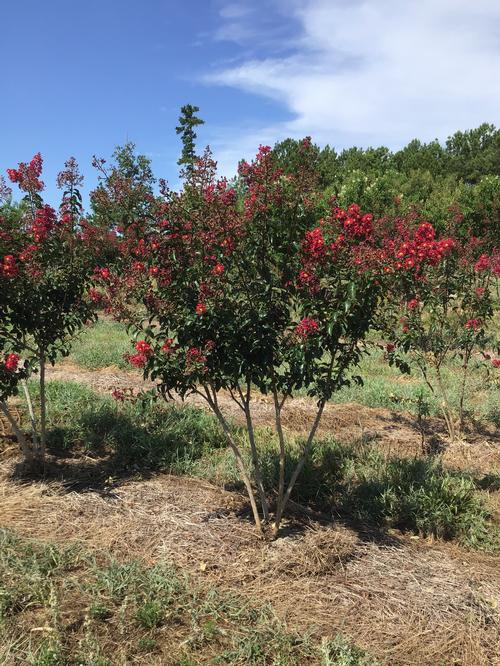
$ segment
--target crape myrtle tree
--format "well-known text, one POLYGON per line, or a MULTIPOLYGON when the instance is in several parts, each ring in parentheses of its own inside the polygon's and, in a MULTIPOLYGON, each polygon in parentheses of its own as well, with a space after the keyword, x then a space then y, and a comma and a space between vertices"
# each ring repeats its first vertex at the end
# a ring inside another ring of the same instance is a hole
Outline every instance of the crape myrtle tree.
MULTIPOLYGON (((91 298, 97 306, 109 311, 113 302, 113 313, 117 319, 127 320, 140 304, 137 300, 121 298, 117 295, 124 289, 128 290, 127 281, 134 287, 141 276, 145 265, 142 259, 148 250, 146 240, 155 228, 165 206, 164 201, 153 193, 156 180, 153 175, 149 158, 135 152, 135 144, 130 142, 115 149, 112 161, 109 165, 105 159, 94 157, 93 164, 98 173, 98 186, 90 193, 92 227, 94 235, 93 245, 100 250, 96 258, 98 262, 94 271, 94 287, 90 290, 91 298), (122 312, 118 310, 118 302, 123 306, 122 312), (105 289, 95 288, 105 284, 105 289), (127 280, 121 278, 128 274, 127 280)), ((167 186, 161 180, 160 190, 167 186)))
POLYGON ((11 190, 7 185, 4 178, 0 175, 0 311, 1 315, 0 322, 0 411, 9 422, 26 458, 30 459, 33 454, 28 442, 11 413, 7 405, 7 399, 17 393, 19 383, 26 379, 29 373, 29 365, 22 363, 20 354, 21 346, 18 340, 12 334, 12 328, 7 321, 7 307, 9 292, 8 280, 17 276, 18 267, 15 255, 11 253, 13 249, 12 238, 8 227, 15 221, 19 223, 19 212, 11 204, 11 190), (7 216, 11 222, 7 223, 7 216))
POLYGON ((462 228, 463 216, 457 213, 448 233, 439 237, 433 225, 413 214, 390 221, 393 233, 392 248, 394 256, 394 276, 383 313, 384 326, 388 342, 387 351, 389 362, 397 365, 404 372, 409 372, 408 358, 417 366, 431 392, 438 397, 450 439, 454 440, 464 424, 465 406, 471 362, 486 363, 492 370, 500 365, 500 360, 484 350, 498 350, 498 342, 492 325, 498 293, 497 288, 500 271, 500 255, 489 232, 493 222, 486 219, 482 237, 471 235, 471 227, 462 228), (458 423, 443 371, 445 364, 452 359, 459 359, 457 371, 460 375, 458 403, 458 423))
POLYGON ((194 165, 181 192, 165 192, 165 206, 155 228, 135 244, 122 248, 129 256, 128 268, 119 275, 107 271, 100 284, 123 314, 123 300, 139 298, 148 312, 148 318, 137 325, 135 352, 128 360, 156 382, 158 393, 166 399, 193 394, 201 396, 213 411, 235 456, 248 495, 258 530, 278 533, 284 509, 313 444, 326 402, 349 379, 363 352, 361 342, 369 328, 384 288, 384 240, 369 214, 362 214, 357 205, 341 211, 332 201, 326 208, 316 188, 317 174, 312 162, 310 140, 303 140, 302 158, 294 172, 286 175, 277 166, 269 148, 261 147, 254 162, 239 164, 242 198, 224 179, 216 179, 216 168, 208 150, 194 165), (272 396, 279 453, 279 480, 277 489, 265 488, 252 414, 252 388, 272 396), (282 411, 287 400, 301 389, 316 399, 317 408, 298 463, 288 479, 285 474, 287 444, 282 425, 282 411), (220 403, 220 392, 225 390, 243 412, 251 458, 250 464, 220 403), (269 490, 277 490, 273 516, 269 502, 269 490))
POLYGON ((0 321, 0 406, 15 430, 27 459, 32 462, 43 463, 45 457, 46 435, 46 401, 45 376, 47 363, 54 363, 58 355, 68 353, 70 339, 84 323, 94 316, 92 303, 87 297, 95 261, 89 240, 92 236, 88 224, 81 216, 81 198, 79 192, 82 180, 74 159, 69 160, 64 171, 59 174, 58 184, 63 190, 62 202, 58 212, 43 202, 41 195, 44 185, 40 178, 42 170, 42 157, 37 153, 29 163, 20 163, 17 168, 7 170, 10 181, 17 184, 24 196, 18 206, 6 205, 0 209, 0 307, 2 315, 0 321), (29 444, 19 431, 8 409, 6 399, 17 393, 20 383, 25 393, 32 427, 32 438, 29 444), (33 371, 39 371, 39 398, 38 411, 34 408, 26 380, 33 371))
POLYGON ((116 148, 113 154, 113 162, 109 165, 106 160, 94 156, 93 165, 98 175, 98 185, 91 195, 92 220, 95 226, 102 229, 107 229, 113 234, 122 234, 132 227, 138 227, 137 235, 143 233, 143 225, 154 219, 154 213, 155 197, 153 191, 155 180, 152 172, 149 158, 141 154, 135 154, 135 143, 130 142, 116 148))

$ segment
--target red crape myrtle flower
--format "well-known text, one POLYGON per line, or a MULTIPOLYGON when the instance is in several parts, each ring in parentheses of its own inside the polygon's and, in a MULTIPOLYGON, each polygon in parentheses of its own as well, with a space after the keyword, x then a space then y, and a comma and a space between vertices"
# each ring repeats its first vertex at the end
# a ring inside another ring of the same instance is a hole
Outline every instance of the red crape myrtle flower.
POLYGON ((467 321, 465 325, 465 328, 471 330, 476 330, 481 327, 482 323, 481 319, 475 318, 467 321))
POLYGON ((133 366, 139 368, 143 368, 145 367, 149 357, 151 357, 153 353, 153 349, 149 343, 144 340, 140 340, 135 344, 135 348, 137 353, 133 354, 125 354, 124 358, 133 366))
POLYGON ((221 263, 217 263, 212 270, 212 273, 215 275, 222 275, 224 272, 225 268, 223 264, 221 263))
POLYGON ((196 305, 196 313, 199 315, 203 315, 206 311, 206 306, 202 303, 201 302, 196 305))
POLYGON ((132 355, 128 354, 125 355, 125 359, 132 365, 138 368, 142 368, 146 366, 147 360, 147 356, 141 353, 137 353, 132 355))
POLYGON ((17 276, 19 272, 19 269, 15 257, 12 255, 6 255, 0 264, 0 275, 1 275, 7 278, 13 278, 17 276))
POLYGON ((8 176, 11 182, 18 184, 20 189, 24 191, 38 192, 44 189, 44 184, 39 178, 41 174, 43 165, 43 161, 40 153, 37 153, 28 164, 20 162, 17 169, 7 169, 8 176))
POLYGON ((172 351, 173 339, 171 338, 167 338, 163 344, 161 348, 161 350, 165 353, 169 353, 172 351))
POLYGON ((3 365, 5 370, 10 373, 14 373, 17 369, 19 364, 20 356, 15 353, 9 353, 5 358, 3 365))
POLYGON ((413 310, 417 308, 419 304, 419 303, 418 299, 414 298, 410 300, 409 300, 406 305, 409 310, 413 310))
POLYGON ((139 340, 135 345, 135 348, 138 352, 147 356, 151 355, 153 351, 153 350, 150 344, 143 340, 139 340))
POLYGON ((295 328, 295 333, 301 338, 305 340, 311 335, 318 333, 319 328, 317 322, 311 318, 307 317, 303 318, 295 328))
POLYGON ((31 231, 36 242, 39 243, 45 240, 45 239, 54 228, 57 222, 55 210, 50 205, 46 205, 36 211, 35 217, 31 227, 31 231))

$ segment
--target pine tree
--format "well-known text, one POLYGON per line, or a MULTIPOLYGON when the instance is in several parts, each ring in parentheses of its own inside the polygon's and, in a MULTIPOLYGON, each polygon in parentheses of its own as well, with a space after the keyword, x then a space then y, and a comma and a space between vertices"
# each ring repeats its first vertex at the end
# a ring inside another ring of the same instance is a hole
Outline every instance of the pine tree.
POLYGON ((204 120, 194 115, 199 111, 199 107, 188 104, 181 107, 181 114, 179 118, 179 124, 176 128, 176 133, 180 134, 183 146, 181 156, 177 164, 184 165, 188 172, 192 171, 196 157, 195 150, 195 141, 197 137, 195 130, 195 126, 204 124, 204 120))

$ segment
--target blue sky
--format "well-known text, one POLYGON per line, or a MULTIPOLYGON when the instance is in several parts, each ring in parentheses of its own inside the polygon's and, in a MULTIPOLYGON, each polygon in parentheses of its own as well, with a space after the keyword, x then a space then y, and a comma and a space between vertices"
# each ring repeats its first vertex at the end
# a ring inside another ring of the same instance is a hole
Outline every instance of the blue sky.
POLYGON ((86 177, 86 190, 96 183, 90 162, 93 154, 108 158, 115 145, 132 139, 140 151, 152 157, 155 173, 175 184, 180 143, 174 131, 180 106, 187 102, 199 105, 206 125, 199 129, 199 145, 211 144, 222 171, 230 175, 240 157, 250 157, 260 143, 271 143, 287 136, 312 135, 317 142, 337 146, 386 144, 395 149, 414 137, 443 139, 454 130, 476 126, 484 121, 500 124, 500 4, 497 0, 359 0, 187 0, 180 2, 161 0, 86 0, 78 3, 59 0, 25 0, 21 3, 2 2, 0 136, 0 173, 40 151, 44 157, 48 199, 55 196, 54 178, 68 156, 75 155, 86 177))

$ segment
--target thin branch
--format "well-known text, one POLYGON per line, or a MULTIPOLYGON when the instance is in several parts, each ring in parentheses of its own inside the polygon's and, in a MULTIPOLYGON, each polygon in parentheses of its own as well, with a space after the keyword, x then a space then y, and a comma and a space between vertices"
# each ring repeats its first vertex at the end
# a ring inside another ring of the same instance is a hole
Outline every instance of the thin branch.
POLYGON ((277 507, 273 532, 275 536, 278 534, 279 528, 284 510, 286 506, 296 482, 304 466, 311 449, 314 438, 322 416, 326 400, 322 399, 319 404, 318 410, 301 457, 296 466, 288 485, 282 501, 277 507))
POLYGON ((214 392, 214 396, 210 394, 209 386, 205 385, 204 386, 208 402, 216 416, 226 436, 226 438, 234 454, 244 482, 249 498, 256 526, 259 532, 263 534, 262 526, 255 498, 250 479, 245 466, 240 450, 233 437, 229 427, 223 415, 218 406, 216 394, 212 386, 214 392))
POLYGON ((253 467, 255 480, 257 487, 262 509, 263 517, 266 523, 269 519, 269 508, 265 490, 261 468, 257 449, 253 424, 250 406, 250 382, 247 378, 247 383, 246 398, 243 394, 238 384, 238 387, 243 401, 247 427, 248 436, 251 450, 253 467))
POLYGON ((284 437, 281 418, 281 411, 284 400, 280 402, 276 386, 274 369, 273 368, 272 377, 272 387, 275 411, 275 420, 279 443, 279 481, 277 507, 278 512, 283 502, 285 487, 285 475, 286 453, 284 437))
POLYGON ((38 446, 38 440, 37 423, 29 390, 27 383, 24 378, 21 382, 25 396, 28 408, 31 423, 32 433, 33 445, 37 450, 38 446))
MULTIPOLYGON (((230 387, 229 392, 231 397, 235 403, 239 406, 241 410, 245 412, 245 406, 243 403, 238 400, 233 391, 230 387)), ((238 384, 238 389, 241 396, 241 390, 238 384)))

